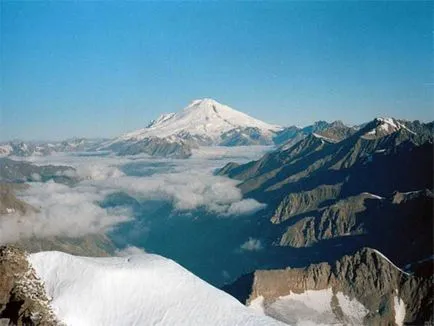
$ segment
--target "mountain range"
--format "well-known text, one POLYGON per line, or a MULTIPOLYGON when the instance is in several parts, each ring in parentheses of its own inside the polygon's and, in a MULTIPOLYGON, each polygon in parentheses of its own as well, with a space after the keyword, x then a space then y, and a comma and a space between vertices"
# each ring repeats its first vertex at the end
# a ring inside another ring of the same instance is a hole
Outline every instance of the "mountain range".
POLYGON ((199 146, 206 146, 271 145, 275 143, 273 138, 285 128, 279 126, 266 123, 222 104, 212 99, 205 98, 192 101, 187 107, 176 113, 164 114, 152 121, 144 128, 130 132, 110 140, 98 139, 87 139, 81 138, 57 142, 33 142, 13 141, 0 144, 0 156, 19 156, 48 155, 57 152, 104 151, 112 151, 119 155, 134 155, 143 153, 154 156, 178 158, 187 158, 191 156, 193 149, 199 146))
MULTIPOLYGON (((264 207, 242 222, 255 228, 254 236, 261 239, 249 239, 251 247, 278 258, 262 262, 222 287, 226 294, 203 281, 169 259, 148 254, 106 258, 88 258, 80 256, 113 256, 118 252, 106 234, 92 234, 75 238, 56 236, 20 240, 16 245, 33 253, 29 254, 13 245, 0 248, 0 323, 39 325, 80 324, 202 324, 230 325, 234 324, 269 325, 289 324, 396 325, 433 323, 433 317, 433 167, 433 122, 408 121, 392 118, 377 118, 356 126, 348 126, 340 121, 329 122, 319 121, 307 127, 282 127, 264 123, 209 99, 194 101, 182 111, 161 116, 143 128, 110 140, 87 141, 78 139, 74 146, 65 142, 50 152, 41 150, 41 145, 4 145, 9 156, 43 155, 60 151, 111 151, 118 155, 145 154, 176 158, 188 158, 198 146, 272 145, 269 152, 257 160, 241 164, 230 162, 215 171, 216 175, 234 179, 244 198, 258 201, 264 207), (99 308, 86 299, 102 296, 99 308), (60 250, 68 253, 52 251, 37 253, 42 250, 60 250), (303 259, 290 259, 292 254, 303 259)), ((73 187, 79 181, 75 170, 69 166, 37 165, 3 156, 0 160, 0 218, 12 218, 15 213, 23 216, 40 208, 30 206, 17 196, 29 182, 45 182, 51 180, 73 187)))
POLYGON ((329 295, 330 309, 320 312, 307 309, 319 322, 361 324, 421 324, 432 321, 433 288, 432 283, 434 250, 432 246, 433 234, 433 123, 410 122, 388 118, 377 118, 337 138, 333 137, 333 133, 313 132, 294 142, 291 137, 276 150, 268 153, 258 160, 243 164, 229 163, 215 173, 240 180, 239 187, 245 196, 267 204, 267 210, 262 212, 262 233, 274 246, 295 248, 303 252, 315 253, 316 257, 328 262, 324 265, 310 265, 307 269, 293 270, 270 269, 245 276, 224 288, 245 303, 258 304, 271 316, 289 323, 298 321, 292 313, 297 305, 295 293, 307 293, 312 290, 330 291, 329 295), (334 295, 343 288, 345 294, 362 302, 365 308, 370 306, 362 320, 351 321, 345 312, 334 308, 334 295), (330 252, 342 250, 354 260, 351 268, 345 267, 348 262, 348 258, 335 262, 329 260, 330 252), (374 266, 380 262, 379 252, 390 260, 385 266, 374 266), (406 311, 398 312, 398 302, 402 298, 406 311), (399 300, 393 298, 393 293, 406 292, 399 300), (380 251, 365 250, 366 246, 380 251), (373 271, 373 275, 369 276, 366 271, 373 271), (389 315, 394 310, 395 314, 389 315))
MULTIPOLYGON (((338 142, 354 134, 366 126, 369 122, 356 126, 349 126, 340 121, 329 122, 323 121, 318 121, 311 125, 302 128, 295 126, 284 127, 277 125, 266 123, 209 98, 193 100, 188 106, 176 113, 164 114, 149 123, 146 127, 133 131, 112 139, 92 139, 78 138, 57 142, 35 142, 11 141, 0 144, 0 156, 19 156, 48 155, 58 152, 110 151, 120 155, 135 155, 144 153, 152 156, 178 158, 187 158, 191 156, 194 149, 200 146, 238 146, 261 145, 274 145, 279 146, 283 149, 288 149, 304 138, 313 135, 328 142, 338 142)), ((371 132, 367 131, 364 138, 374 138, 400 128, 406 128, 418 133, 426 132, 427 126, 417 121, 412 122, 387 118, 378 118, 384 120, 384 127, 371 132)))

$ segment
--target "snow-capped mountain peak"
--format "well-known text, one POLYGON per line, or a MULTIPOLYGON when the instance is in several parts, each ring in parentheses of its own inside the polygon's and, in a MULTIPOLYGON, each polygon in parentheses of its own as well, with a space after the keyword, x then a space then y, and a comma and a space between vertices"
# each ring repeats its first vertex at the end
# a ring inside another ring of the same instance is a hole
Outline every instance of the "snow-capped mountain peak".
POLYGON ((405 125, 396 119, 388 117, 376 117, 372 122, 367 125, 370 129, 362 136, 366 138, 371 138, 382 137, 393 133, 401 129, 403 129, 410 133, 414 134, 414 132, 406 127, 405 125))
POLYGON ((269 124, 249 116, 217 101, 209 98, 193 100, 189 105, 179 112, 161 115, 159 118, 153 121, 145 128, 137 130, 119 137, 116 141, 138 141, 152 137, 188 140, 193 140, 200 144, 202 143, 211 144, 219 144, 223 141, 222 136, 226 133, 233 130, 243 130, 246 128, 253 128, 263 137, 271 140, 274 133, 282 129, 280 126, 269 124))

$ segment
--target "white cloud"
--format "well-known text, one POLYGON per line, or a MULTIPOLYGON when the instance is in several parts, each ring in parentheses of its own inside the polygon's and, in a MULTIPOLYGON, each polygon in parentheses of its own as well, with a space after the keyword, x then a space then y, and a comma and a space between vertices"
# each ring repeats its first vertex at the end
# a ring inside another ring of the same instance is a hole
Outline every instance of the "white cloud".
POLYGON ((230 215, 247 215, 252 214, 256 212, 265 208, 267 204, 260 203, 253 199, 243 199, 243 200, 231 204, 228 209, 227 214, 230 215))
POLYGON ((31 179, 34 181, 41 181, 41 176, 37 173, 32 173, 31 175, 31 179))
POLYGON ((261 242, 259 239, 255 239, 250 237, 245 243, 240 246, 241 250, 250 251, 258 251, 263 249, 263 247, 261 242))
POLYGON ((0 243, 6 243, 16 241, 20 239, 34 236, 41 237, 46 236, 61 235, 74 237, 90 233, 96 233, 107 230, 112 225, 128 220, 130 213, 127 209, 107 210, 100 207, 97 202, 105 197, 104 192, 99 192, 97 188, 81 186, 75 187, 70 187, 50 181, 46 183, 31 183, 29 188, 19 197, 40 211, 36 213, 30 213, 24 216, 14 215, 0 216, 0 243))
POLYGON ((147 252, 143 249, 135 246, 128 246, 123 249, 119 250, 116 250, 116 255, 122 257, 127 257, 133 255, 139 255, 144 254, 147 252))
POLYGON ((16 240, 21 237, 57 235, 74 236, 104 231, 116 224, 127 220, 133 214, 125 209, 103 209, 97 204, 110 194, 121 191, 139 200, 162 200, 171 202, 175 210, 187 212, 196 209, 203 209, 224 216, 231 216, 251 214, 266 206, 252 199, 244 199, 240 190, 236 187, 238 181, 213 174, 214 169, 223 166, 230 161, 245 162, 262 154, 266 147, 248 148, 217 148, 199 149, 189 160, 173 160, 150 158, 146 156, 123 157, 111 156, 82 156, 62 154, 44 157, 32 157, 33 163, 40 165, 50 164, 71 166, 75 168, 74 176, 79 177, 80 181, 72 187, 51 182, 45 183, 35 182, 21 194, 20 198, 39 209, 38 213, 23 217, 0 217, 0 241, 5 242, 16 240), (120 168, 127 163, 154 165, 160 164, 169 166, 169 171, 141 177, 125 175, 120 168))

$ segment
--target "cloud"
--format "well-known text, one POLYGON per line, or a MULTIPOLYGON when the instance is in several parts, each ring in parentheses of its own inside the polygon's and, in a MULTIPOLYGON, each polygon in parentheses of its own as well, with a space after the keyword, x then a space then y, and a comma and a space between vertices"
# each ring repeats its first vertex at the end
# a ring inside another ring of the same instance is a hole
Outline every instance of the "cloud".
POLYGON ((262 154, 265 147, 247 148, 213 148, 199 149, 189 160, 174 160, 150 158, 146 156, 123 157, 113 156, 83 156, 62 154, 44 157, 31 157, 32 162, 39 165, 51 164, 73 166, 76 170, 72 172, 79 180, 73 187, 50 182, 45 183, 37 182, 30 183, 30 187, 19 195, 21 199, 37 208, 40 212, 24 216, 0 216, 0 242, 15 241, 22 237, 59 235, 68 236, 79 236, 89 233, 105 232, 114 225, 131 219, 134 214, 125 207, 105 209, 98 205, 110 194, 124 192, 140 201, 155 200, 170 201, 176 211, 186 212, 197 209, 202 209, 221 216, 234 216, 252 214, 266 206, 252 199, 244 199, 241 192, 237 187, 238 181, 224 177, 212 175, 215 168, 223 166, 229 161, 244 162, 262 154), (146 167, 167 166, 163 173, 140 176, 128 175, 128 167, 133 164, 136 171, 146 171, 146 167))
POLYGON ((253 199, 244 199, 240 201, 233 203, 229 206, 227 213, 229 215, 249 215, 255 213, 260 210, 264 209, 266 206, 266 204, 260 203, 253 199))
POLYGON ((244 243, 240 246, 241 250, 248 251, 258 251, 263 249, 263 247, 261 241, 258 239, 256 239, 249 237, 249 239, 244 243))
POLYGON ((50 181, 46 183, 30 183, 30 187, 21 194, 20 198, 29 204, 38 209, 38 213, 30 213, 24 216, 13 214, 0 217, 0 243, 16 242, 19 238, 52 236, 57 235, 75 237, 84 235, 90 233, 96 233, 107 230, 111 226, 128 220, 131 214, 127 208, 111 209, 107 210, 100 207, 97 203, 105 197, 105 193, 101 192, 96 188, 83 186, 74 187, 70 187, 50 181))
POLYGON ((37 173, 32 173, 31 175, 31 179, 34 181, 41 181, 41 176, 37 173))
POLYGON ((147 252, 143 249, 135 246, 128 246, 120 250, 116 250, 115 254, 120 257, 127 257, 133 255, 139 255, 144 254, 147 252))

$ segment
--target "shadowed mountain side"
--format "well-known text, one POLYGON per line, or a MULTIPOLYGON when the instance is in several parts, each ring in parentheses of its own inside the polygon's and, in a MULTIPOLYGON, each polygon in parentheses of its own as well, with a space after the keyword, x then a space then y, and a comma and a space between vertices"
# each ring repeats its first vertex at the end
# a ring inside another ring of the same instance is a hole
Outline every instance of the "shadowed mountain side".
POLYGON ((326 239, 361 235, 365 245, 378 249, 384 253, 398 265, 403 266, 414 260, 420 260, 433 255, 432 242, 432 234, 426 230, 433 230, 433 210, 432 206, 433 200, 433 194, 427 190, 408 194, 396 193, 392 198, 384 199, 377 198, 367 193, 341 200, 334 204, 302 216, 291 218, 280 223, 287 228, 279 240, 280 245, 296 247, 307 247, 326 239))
POLYGON ((319 244, 338 238, 351 248, 373 247, 383 252, 400 266, 432 256, 432 222, 433 156, 432 124, 422 124, 418 122, 403 122, 399 120, 378 118, 372 121, 344 140, 334 143, 312 134, 288 149, 280 149, 265 155, 260 159, 243 165, 229 164, 216 172, 243 181, 238 185, 245 195, 267 204, 267 209, 259 213, 261 218, 269 220, 275 225, 265 224, 262 232, 274 238, 274 245, 297 247, 303 250, 313 245, 322 254, 328 255, 319 244), (413 125, 419 134, 412 130, 413 125))

